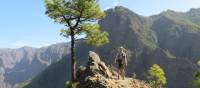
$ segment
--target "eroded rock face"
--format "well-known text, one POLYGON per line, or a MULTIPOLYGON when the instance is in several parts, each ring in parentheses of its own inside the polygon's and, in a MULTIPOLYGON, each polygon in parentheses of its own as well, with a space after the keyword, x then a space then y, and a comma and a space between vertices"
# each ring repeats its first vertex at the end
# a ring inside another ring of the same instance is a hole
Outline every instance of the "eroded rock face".
POLYGON ((123 80, 119 80, 117 77, 116 72, 111 69, 108 67, 106 65, 100 58, 99 55, 92 51, 90 51, 89 54, 89 59, 86 67, 81 66, 78 70, 77 73, 78 80, 79 84, 78 83, 78 88, 150 88, 148 85, 141 81, 134 79, 130 78, 126 78, 123 80))
POLYGON ((90 51, 89 54, 89 59, 87 67, 87 71, 90 71, 94 74, 98 74, 99 73, 104 76, 110 78, 112 77, 112 74, 108 67, 106 66, 104 62, 101 61, 99 55, 94 52, 90 51))

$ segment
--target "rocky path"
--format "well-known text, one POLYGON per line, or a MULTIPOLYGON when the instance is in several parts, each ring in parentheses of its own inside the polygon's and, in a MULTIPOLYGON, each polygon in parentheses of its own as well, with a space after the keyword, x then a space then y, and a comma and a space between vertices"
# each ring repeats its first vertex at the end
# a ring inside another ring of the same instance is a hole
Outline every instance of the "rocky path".
POLYGON ((130 78, 125 78, 124 80, 120 79, 119 80, 115 80, 115 82, 118 88, 133 88, 134 84, 133 86, 133 82, 134 80, 130 78))
POLYGON ((134 79, 130 78, 127 78, 123 79, 107 79, 105 80, 107 84, 108 87, 111 88, 149 88, 148 85, 147 86, 144 82, 134 79))
POLYGON ((131 78, 125 78, 124 80, 120 79, 119 80, 115 80, 115 82, 117 86, 116 88, 147 88, 143 85, 145 85, 145 84, 138 80, 135 80, 131 78), (141 86, 142 84, 143 86, 141 86))

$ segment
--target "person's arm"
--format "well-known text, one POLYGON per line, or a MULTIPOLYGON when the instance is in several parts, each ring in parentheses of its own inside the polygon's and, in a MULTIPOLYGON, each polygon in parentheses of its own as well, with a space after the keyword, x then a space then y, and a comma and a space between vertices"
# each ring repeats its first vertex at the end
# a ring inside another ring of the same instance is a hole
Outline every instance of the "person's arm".
POLYGON ((125 63, 126 67, 128 62, 127 61, 127 56, 124 52, 125 58, 125 63))

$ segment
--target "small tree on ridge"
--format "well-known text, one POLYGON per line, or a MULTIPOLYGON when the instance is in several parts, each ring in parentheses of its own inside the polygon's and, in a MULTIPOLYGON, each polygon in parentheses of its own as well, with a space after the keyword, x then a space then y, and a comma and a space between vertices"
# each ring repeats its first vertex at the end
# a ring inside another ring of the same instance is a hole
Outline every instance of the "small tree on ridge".
POLYGON ((155 88, 163 88, 166 84, 166 79, 165 74, 163 70, 159 65, 155 64, 151 67, 150 68, 149 72, 148 70, 149 74, 148 79, 149 80, 152 87, 155 88))

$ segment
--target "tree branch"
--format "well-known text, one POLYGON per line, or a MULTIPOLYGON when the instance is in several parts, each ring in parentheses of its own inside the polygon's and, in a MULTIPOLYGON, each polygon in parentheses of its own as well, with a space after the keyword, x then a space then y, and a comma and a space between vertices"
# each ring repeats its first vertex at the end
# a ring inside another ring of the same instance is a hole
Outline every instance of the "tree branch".
MULTIPOLYGON (((63 15, 65 14, 62 14, 62 18, 63 17, 67 24, 70 28, 70 29, 74 29, 73 28, 71 24, 68 19, 63 15)), ((70 17, 71 19, 71 16, 70 17)))
POLYGON ((81 18, 83 14, 84 9, 83 8, 80 10, 80 14, 75 25, 74 24, 73 28, 77 28, 77 27, 81 20, 81 18))

